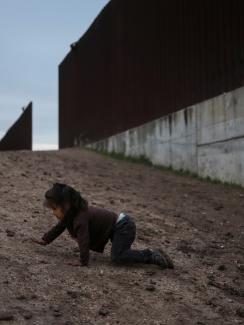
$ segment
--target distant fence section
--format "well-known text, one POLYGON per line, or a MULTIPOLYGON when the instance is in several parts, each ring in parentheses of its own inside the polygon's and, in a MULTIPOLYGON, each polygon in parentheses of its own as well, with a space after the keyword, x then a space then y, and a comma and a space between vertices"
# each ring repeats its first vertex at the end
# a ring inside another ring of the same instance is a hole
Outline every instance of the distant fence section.
MULTIPOLYGON (((81 39, 73 45, 71 50, 59 67, 59 143, 62 148, 96 141, 124 131, 198 103, 244 86, 244 0, 238 0, 142 0, 138 1, 126 0, 111 0, 81 39)), ((202 145, 201 153, 205 150, 202 145)))
POLYGON ((10 128, 5 135, 0 141, 0 149, 1 151, 6 150, 32 150, 32 102, 30 102, 27 107, 23 110, 23 112, 19 118, 10 128))
POLYGON ((203 177, 208 177, 219 180, 237 184, 244 186, 244 86, 231 92, 226 93, 211 99, 189 107, 137 127, 99 141, 89 145, 86 147, 104 151, 119 153, 127 156, 138 157, 142 156, 150 160, 153 164, 171 167, 177 170, 189 171, 203 177))

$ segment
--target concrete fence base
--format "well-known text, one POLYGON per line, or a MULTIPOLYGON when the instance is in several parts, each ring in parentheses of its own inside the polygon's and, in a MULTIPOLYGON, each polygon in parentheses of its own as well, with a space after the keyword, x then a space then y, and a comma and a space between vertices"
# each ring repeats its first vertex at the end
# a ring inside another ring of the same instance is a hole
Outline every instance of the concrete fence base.
POLYGON ((153 164, 171 167, 178 170, 184 170, 197 174, 202 177, 206 177, 236 184, 244 185, 244 86, 231 92, 223 94, 219 96, 147 123, 140 126, 91 144, 87 145, 88 148, 123 154, 126 156, 138 157, 143 156, 151 161, 153 164))

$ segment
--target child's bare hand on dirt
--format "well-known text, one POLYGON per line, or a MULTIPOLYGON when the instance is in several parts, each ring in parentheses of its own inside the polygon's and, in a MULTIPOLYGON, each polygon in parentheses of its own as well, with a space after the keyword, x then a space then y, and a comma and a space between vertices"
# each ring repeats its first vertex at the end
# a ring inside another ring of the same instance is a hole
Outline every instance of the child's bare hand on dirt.
POLYGON ((47 245, 47 242, 42 239, 41 240, 37 240, 32 238, 30 240, 34 243, 41 245, 47 245))

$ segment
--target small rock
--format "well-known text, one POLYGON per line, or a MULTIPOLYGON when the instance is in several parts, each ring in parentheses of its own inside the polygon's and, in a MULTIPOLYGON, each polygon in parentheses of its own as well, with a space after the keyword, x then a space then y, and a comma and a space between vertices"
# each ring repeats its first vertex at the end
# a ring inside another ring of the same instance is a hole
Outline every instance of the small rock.
POLYGON ((213 208, 217 211, 224 209, 222 208, 224 208, 223 205, 218 205, 213 208))
POLYGON ((228 232, 223 235, 227 238, 234 238, 234 235, 230 232, 228 232))
POLYGON ((63 314, 59 311, 54 311, 53 314, 54 317, 61 317, 62 315, 63 314))
POLYGON ((215 307, 217 306, 213 299, 210 299, 206 301, 206 305, 209 305, 215 307))
POLYGON ((39 263, 42 264, 48 264, 48 261, 44 260, 39 260, 39 263))
POLYGON ((107 308, 103 307, 102 306, 99 310, 98 314, 99 312, 99 316, 100 315, 105 317, 106 316, 109 314, 109 310, 107 308))
POLYGON ((10 321, 14 319, 14 317, 12 313, 3 311, 2 313, 0 310, 0 321, 10 321))
POLYGON ((32 294, 31 297, 31 299, 37 299, 37 295, 36 294, 32 294))
POLYGON ((78 297, 78 293, 76 291, 68 290, 67 293, 70 297, 74 299, 78 297))
POLYGON ((206 221, 210 223, 214 223, 215 222, 211 219, 206 219, 206 221))
POLYGON ((15 236, 15 232, 8 229, 6 231, 8 237, 14 237, 15 236))
POLYGON ((173 217, 178 218, 182 217, 181 216, 181 214, 179 213, 175 214, 174 213, 173 217))
POLYGON ((218 268, 218 270, 222 271, 226 270, 226 266, 224 265, 219 265, 218 268))
POLYGON ((51 306, 53 305, 49 306, 49 309, 54 311, 55 312, 59 312, 60 310, 61 309, 57 306, 51 306))
POLYGON ((155 285, 151 284, 150 284, 146 286, 146 290, 152 292, 156 290, 156 289, 155 285))

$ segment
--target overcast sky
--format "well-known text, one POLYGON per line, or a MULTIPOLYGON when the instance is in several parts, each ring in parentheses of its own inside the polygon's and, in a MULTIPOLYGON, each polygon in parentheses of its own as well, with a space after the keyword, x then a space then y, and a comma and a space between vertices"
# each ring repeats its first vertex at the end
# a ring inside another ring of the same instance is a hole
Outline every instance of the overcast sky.
POLYGON ((0 139, 21 113, 21 108, 27 105, 29 101, 33 101, 34 108, 33 129, 33 138, 34 148, 54 146, 58 144, 58 127, 57 123, 58 115, 58 65, 70 50, 69 45, 81 37, 101 10, 109 0, 0 0, 0 99, 0 139))

